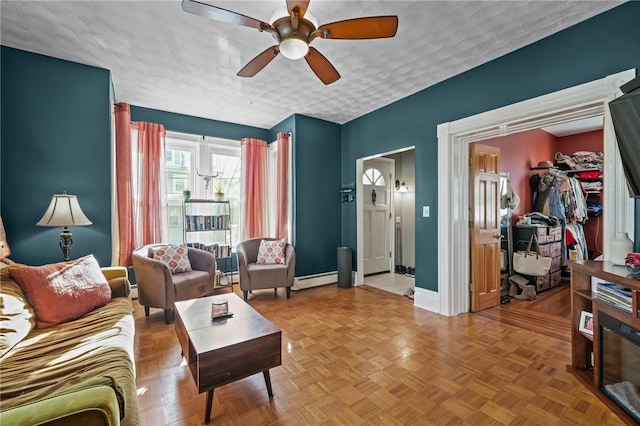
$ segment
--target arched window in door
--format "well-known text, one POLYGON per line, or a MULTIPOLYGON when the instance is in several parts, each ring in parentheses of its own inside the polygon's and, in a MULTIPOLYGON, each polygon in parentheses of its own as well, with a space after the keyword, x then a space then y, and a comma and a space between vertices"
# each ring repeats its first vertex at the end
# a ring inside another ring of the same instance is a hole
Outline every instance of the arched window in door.
POLYGON ((363 185, 385 186, 385 180, 383 175, 378 169, 374 168, 369 168, 364 172, 363 177, 363 185))

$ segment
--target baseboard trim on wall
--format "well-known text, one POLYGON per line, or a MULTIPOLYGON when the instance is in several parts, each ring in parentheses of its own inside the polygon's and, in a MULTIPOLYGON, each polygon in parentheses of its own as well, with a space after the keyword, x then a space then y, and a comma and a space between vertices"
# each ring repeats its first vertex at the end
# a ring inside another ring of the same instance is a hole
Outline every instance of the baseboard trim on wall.
POLYGON ((337 271, 332 271, 323 273, 299 277, 294 277, 294 283, 291 290, 300 290, 313 287, 324 285, 337 283, 337 271))
POLYGON ((439 293, 434 291, 421 288, 416 286, 414 296, 414 306, 423 309, 436 313, 440 313, 440 298, 439 293))

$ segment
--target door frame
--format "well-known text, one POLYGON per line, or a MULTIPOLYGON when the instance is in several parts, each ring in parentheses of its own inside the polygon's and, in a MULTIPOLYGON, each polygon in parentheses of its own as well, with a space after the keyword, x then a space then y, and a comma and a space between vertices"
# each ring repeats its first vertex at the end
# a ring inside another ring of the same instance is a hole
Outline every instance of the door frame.
MULTIPOLYGON (((364 200, 362 176, 364 172, 364 161, 373 159, 414 149, 415 151, 415 146, 410 146, 382 153, 372 155, 356 159, 355 181, 356 195, 356 261, 355 287, 364 283, 364 237, 363 232, 364 200)), ((395 237, 394 226, 390 226, 390 248, 391 252, 390 265, 390 269, 393 273, 395 265, 395 237)), ((395 215, 395 193, 394 189, 395 177, 395 160, 392 165, 392 171, 391 194, 390 198, 391 202, 390 207, 390 211, 395 215)))
POLYGON ((470 276, 470 247, 468 239, 469 225, 469 159, 468 144, 493 137, 521 132, 582 118, 604 115, 604 150, 606 176, 604 180, 603 249, 607 261, 610 250, 610 241, 616 232, 629 232, 633 236, 633 199, 629 198, 614 131, 610 117, 608 102, 621 95, 620 86, 636 76, 634 68, 590 82, 455 121, 441 124, 437 126, 438 142, 438 293, 424 289, 420 294, 416 291, 416 305, 450 316, 469 312, 470 306, 468 287, 470 276))

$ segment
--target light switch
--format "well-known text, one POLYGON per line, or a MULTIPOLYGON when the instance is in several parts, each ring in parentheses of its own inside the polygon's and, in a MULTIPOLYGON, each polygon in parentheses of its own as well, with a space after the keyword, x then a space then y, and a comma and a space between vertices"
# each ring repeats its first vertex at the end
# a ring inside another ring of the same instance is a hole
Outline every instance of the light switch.
POLYGON ((430 206, 423 206, 423 217, 429 217, 430 215, 430 206))

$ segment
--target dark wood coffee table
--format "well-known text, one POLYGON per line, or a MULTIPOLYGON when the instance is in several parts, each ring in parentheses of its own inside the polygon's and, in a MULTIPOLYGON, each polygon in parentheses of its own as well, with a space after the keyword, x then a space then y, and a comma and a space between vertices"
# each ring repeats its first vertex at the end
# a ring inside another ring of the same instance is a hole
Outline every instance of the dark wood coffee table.
POLYGON ((215 388, 263 371, 269 397, 273 397, 269 369, 281 365, 281 331, 234 293, 175 302, 175 329, 190 370, 194 378, 199 393, 207 391, 205 423, 209 423, 215 388), (211 306, 213 301, 217 301, 226 299, 233 316, 225 319, 211 319, 211 306))

